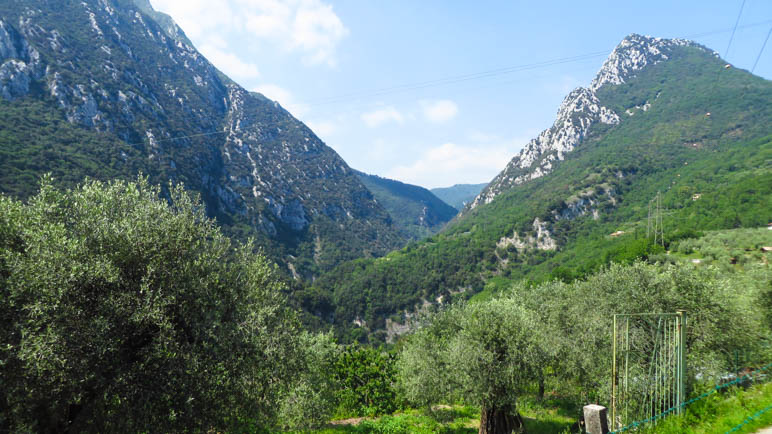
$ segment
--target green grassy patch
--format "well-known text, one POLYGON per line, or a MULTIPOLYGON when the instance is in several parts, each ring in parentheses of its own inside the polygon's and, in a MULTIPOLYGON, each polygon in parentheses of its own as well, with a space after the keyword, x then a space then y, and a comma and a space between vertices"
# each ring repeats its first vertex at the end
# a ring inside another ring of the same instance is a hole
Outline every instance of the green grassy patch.
MULTIPOLYGON (((324 434, 343 433, 386 433, 390 434, 415 433, 473 434, 478 432, 480 416, 480 408, 472 406, 453 405, 455 406, 439 406, 431 411, 415 409, 411 409, 390 415, 372 419, 367 418, 358 420, 339 421, 315 432, 324 434)), ((547 400, 542 402, 536 401, 523 401, 519 408, 526 425, 526 429, 529 434, 542 434, 569 433, 570 428, 576 423, 579 410, 564 402, 547 400)))
POLYGON ((668 417, 661 422, 645 431, 649 433, 666 434, 694 434, 725 433, 741 425, 734 433, 753 433, 762 428, 772 426, 772 409, 754 417, 753 416, 772 405, 772 383, 766 383, 749 389, 737 388, 724 393, 714 394, 689 406, 683 415, 668 417))

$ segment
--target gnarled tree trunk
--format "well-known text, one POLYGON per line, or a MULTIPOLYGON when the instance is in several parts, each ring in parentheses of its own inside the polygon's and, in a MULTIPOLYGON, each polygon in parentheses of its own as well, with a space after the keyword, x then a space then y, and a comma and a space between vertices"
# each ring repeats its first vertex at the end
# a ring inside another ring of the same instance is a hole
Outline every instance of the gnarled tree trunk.
POLYGON ((509 406, 505 407, 483 407, 481 411, 481 416, 479 434, 501 434, 524 433, 525 429, 522 417, 519 414, 514 408, 509 406))

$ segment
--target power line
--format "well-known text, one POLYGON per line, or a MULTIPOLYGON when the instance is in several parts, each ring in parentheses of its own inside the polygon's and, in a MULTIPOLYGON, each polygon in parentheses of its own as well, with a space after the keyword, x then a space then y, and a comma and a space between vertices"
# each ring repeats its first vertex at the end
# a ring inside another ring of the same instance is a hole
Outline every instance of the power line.
MULTIPOLYGON (((695 38, 707 36, 711 36, 717 34, 724 33, 730 31, 727 27, 723 29, 719 29, 700 33, 691 34, 684 37, 689 38, 695 38)), ((766 20, 757 22, 736 27, 736 30, 751 28, 766 25, 772 23, 772 20, 766 20)))
MULTIPOLYGON (((479 72, 446 77, 423 81, 354 92, 307 101, 303 104, 311 107, 334 104, 411 91, 475 80, 485 79, 523 71, 543 68, 563 64, 587 60, 608 55, 613 49, 587 53, 528 64, 508 66, 479 72)), ((730 41, 734 38, 736 30, 772 24, 772 20, 768 20, 739 26, 739 15, 734 27, 698 33, 684 36, 688 38, 704 37, 727 32, 731 30, 732 34, 730 41)))
POLYGON ((725 52, 724 58, 726 59, 728 58, 729 50, 731 45, 737 28, 743 11, 746 0, 743 0, 743 1, 734 26, 726 49, 725 52))
POLYGON ((770 27, 770 29, 758 54, 754 62, 753 66, 751 70, 751 73, 753 73, 759 61, 767 43, 769 39, 772 34, 772 27, 770 27))
POLYGON ((481 79, 551 66, 567 63, 585 60, 608 55, 608 51, 604 50, 575 56, 555 59, 529 64, 506 67, 474 73, 456 76, 452 76, 439 79, 378 89, 371 91, 366 91, 325 98, 318 100, 309 102, 308 105, 313 106, 323 105, 351 100, 380 96, 387 94, 407 91, 418 90, 429 87, 434 87, 449 84, 481 79))
MULTIPOLYGON (((325 98, 307 103, 308 106, 318 106, 346 102, 396 93, 410 91, 495 77, 525 71, 532 70, 569 63, 584 61, 607 55, 612 50, 604 50, 528 64, 509 66, 478 72, 413 83, 399 85, 367 91, 354 92, 347 94, 325 98)), ((227 135, 228 131, 218 131, 160 139, 154 139, 156 143, 223 134, 227 135)), ((739 26, 739 16, 732 30, 731 42, 737 29, 756 27, 771 24, 772 20, 768 20, 739 26)), ((730 29, 720 29, 684 36, 688 38, 703 37, 727 32, 730 29)), ((770 35, 769 33, 753 66, 755 67, 770 35)), ((140 142, 127 144, 134 146, 147 143, 150 139, 140 142)))

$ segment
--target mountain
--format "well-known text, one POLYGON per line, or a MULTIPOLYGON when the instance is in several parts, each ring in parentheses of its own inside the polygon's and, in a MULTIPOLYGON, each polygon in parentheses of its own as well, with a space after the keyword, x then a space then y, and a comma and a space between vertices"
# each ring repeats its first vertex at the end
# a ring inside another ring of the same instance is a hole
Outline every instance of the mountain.
POLYGON ((457 184, 450 187, 438 188, 434 188, 430 190, 433 193, 439 198, 448 204, 460 211, 465 207, 465 205, 475 199, 488 184, 486 182, 481 184, 457 184))
MULTIPOLYGON (((490 203, 497 195, 513 186, 541 177, 551 172, 555 163, 561 160, 587 137, 604 125, 612 126, 620 123, 620 114, 606 106, 598 99, 598 91, 606 84, 619 85, 636 76, 637 72, 666 60, 681 47, 688 47, 708 53, 707 49, 689 41, 678 39, 666 40, 654 39, 634 34, 624 39, 605 61, 601 69, 588 88, 578 87, 566 97, 559 108, 556 119, 552 127, 544 131, 536 138, 530 141, 516 157, 512 159, 504 170, 468 205, 468 209, 472 209, 483 203, 490 203)), ((647 100, 640 104, 625 109, 625 115, 632 116, 639 110, 647 111, 651 106, 651 102, 647 100)))
POLYGON ((557 279, 568 281, 585 276, 610 262, 628 262, 639 257, 660 261, 669 261, 666 249, 678 239, 695 237, 701 231, 766 226, 772 217, 772 82, 726 64, 714 51, 691 42, 629 35, 612 52, 589 87, 571 91, 559 109, 555 125, 530 142, 463 212, 439 233, 379 259, 362 259, 345 263, 315 281, 316 298, 326 300, 328 312, 342 339, 386 341, 409 328, 410 319, 417 313, 458 299, 483 298, 520 279, 535 282, 557 279))
POLYGON ((157 184, 180 183, 200 195, 208 211, 230 235, 243 239, 255 237, 258 245, 296 277, 311 278, 343 261, 365 256, 378 256, 406 243, 385 209, 378 203, 353 170, 309 129, 274 101, 244 89, 221 73, 198 52, 170 17, 153 11, 147 0, 88 0, 84 1, 10 0, 0 3, 0 192, 24 198, 33 193, 40 175, 49 172, 63 185, 72 185, 86 177, 102 179, 135 178, 140 171, 157 184))
POLYGON ((456 209, 441 200, 430 191, 422 187, 403 183, 398 181, 367 174, 355 171, 365 186, 371 191, 378 202, 388 211, 392 218, 395 226, 399 228, 405 237, 411 240, 415 240, 423 238, 437 232, 458 213, 456 209))

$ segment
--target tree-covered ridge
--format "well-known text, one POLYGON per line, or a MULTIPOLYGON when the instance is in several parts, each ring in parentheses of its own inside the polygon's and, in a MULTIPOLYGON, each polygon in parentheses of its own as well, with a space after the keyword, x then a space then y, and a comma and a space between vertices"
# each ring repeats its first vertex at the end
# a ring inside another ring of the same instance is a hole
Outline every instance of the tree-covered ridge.
POLYGON ((403 183, 398 181, 356 171, 356 173, 365 186, 371 191, 376 199, 389 213, 394 223, 409 240, 418 240, 437 232, 457 214, 457 210, 437 197, 430 191, 422 187, 403 183))
POLYGON ((481 184, 457 184, 450 187, 434 188, 430 190, 433 193, 443 201, 460 211, 465 205, 473 200, 487 185, 487 183, 481 184))
POLYGON ((690 46, 673 51, 669 60, 645 68, 623 84, 607 84, 597 91, 604 105, 626 114, 618 125, 598 127, 548 175, 517 186, 497 196, 490 204, 479 206, 436 235, 377 260, 367 259, 346 263, 316 282, 317 301, 325 296, 334 310, 335 323, 348 338, 385 340, 387 323, 404 323, 402 310, 413 311, 426 303, 436 304, 503 287, 517 280, 545 281, 556 277, 568 281, 587 274, 610 261, 627 261, 661 252, 647 236, 649 202, 660 192, 665 242, 688 235, 689 231, 764 226, 772 219, 769 203, 772 199, 772 130, 772 83, 741 70, 724 68, 724 61, 690 46))
POLYGON ((23 197, 33 194, 34 179, 47 172, 57 173, 57 181, 69 186, 88 175, 101 179, 134 177, 139 169, 163 186, 170 179, 200 194, 209 212, 231 234, 243 239, 255 237, 266 253, 298 277, 310 278, 342 261, 365 256, 378 256, 405 243, 387 214, 342 159, 305 126, 276 103, 256 93, 249 93, 219 72, 191 44, 169 17, 153 12, 148 3, 128 0, 84 1, 14 0, 0 4, 0 172, 3 177, 0 191, 23 197))

